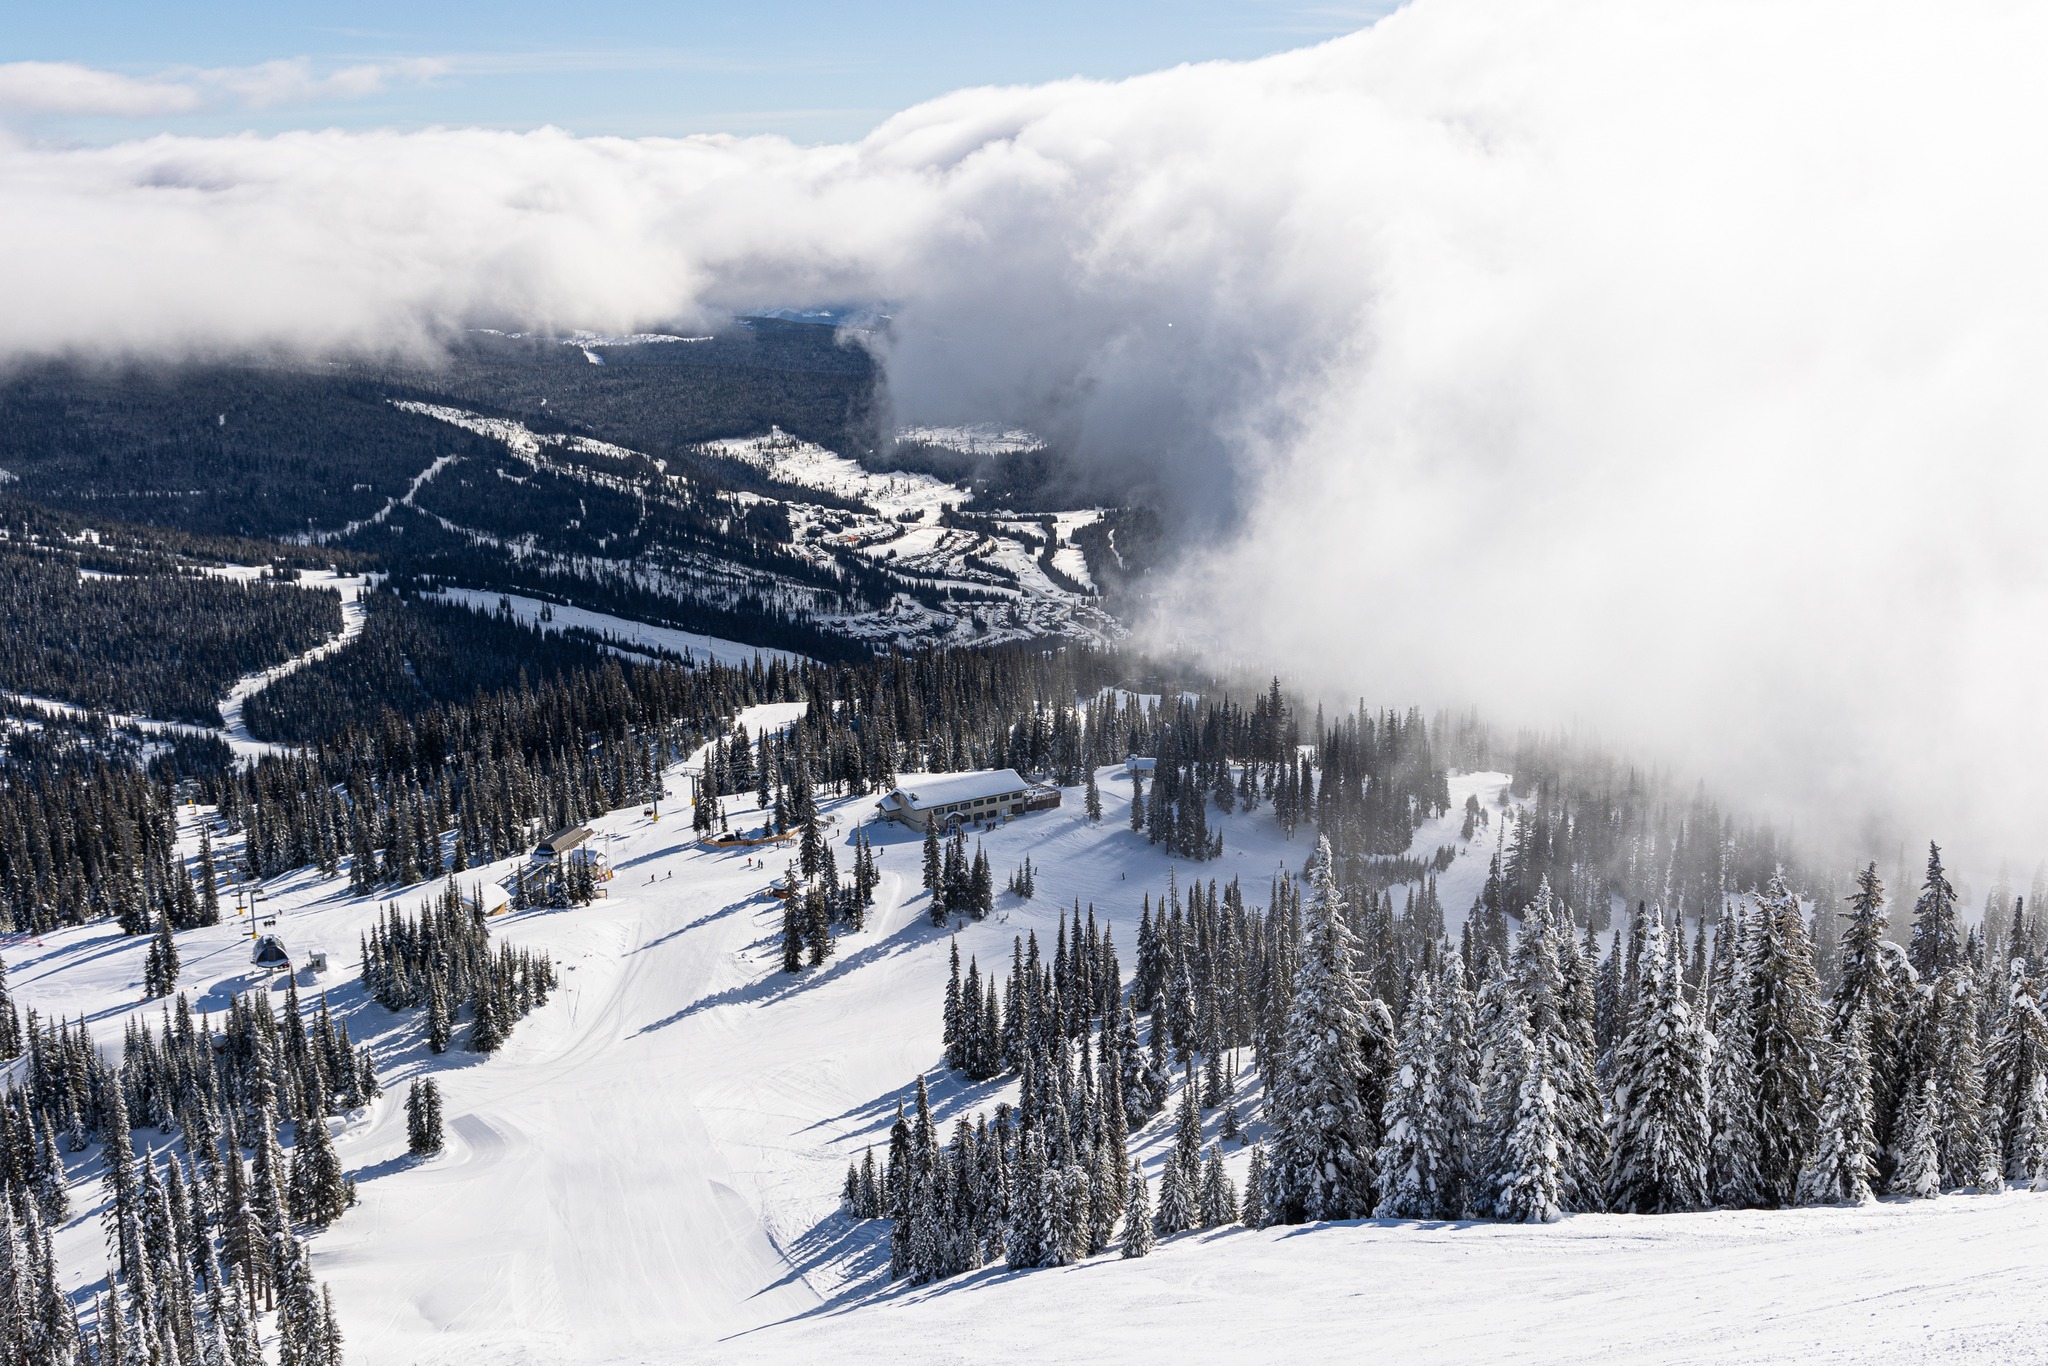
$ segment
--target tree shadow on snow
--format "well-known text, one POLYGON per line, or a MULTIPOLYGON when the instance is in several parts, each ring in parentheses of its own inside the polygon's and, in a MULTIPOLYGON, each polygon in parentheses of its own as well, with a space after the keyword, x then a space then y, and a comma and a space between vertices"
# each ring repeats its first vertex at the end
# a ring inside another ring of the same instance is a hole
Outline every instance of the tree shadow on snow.
MULTIPOLYGON (((885 938, 869 944, 852 953, 835 955, 819 968, 808 968, 795 975, 785 974, 772 967, 767 977, 706 995, 662 1019, 642 1026, 636 1033, 648 1035, 706 1011, 730 1005, 752 1004, 765 1007, 826 984, 866 965, 916 950, 922 941, 948 932, 920 919, 898 928, 885 938)), ((780 941, 779 929, 753 942, 754 949, 780 941)))
POLYGON ((672 940, 702 928, 745 908, 757 898, 750 896, 730 903, 714 911, 708 912, 687 924, 671 930, 630 950, 634 954, 644 953, 672 940))
POLYGON ((428 1159, 408 1152, 402 1152, 381 1161, 350 1170, 348 1174, 358 1185, 422 1165, 428 1159))
POLYGON ((787 1274, 748 1297, 755 1298, 803 1280, 827 1268, 835 1268, 845 1287, 824 1302, 829 1306, 857 1293, 877 1275, 885 1272, 889 1262, 889 1221, 880 1219, 860 1221, 840 1211, 827 1215, 781 1251, 791 1267, 787 1274))
MULTIPOLYGON (((961 1112, 972 1114, 988 1105, 992 1097, 1017 1079, 1015 1073, 1006 1073, 980 1082, 948 1067, 941 1059, 923 1073, 935 1126, 950 1130, 951 1122, 961 1112)), ((915 1078, 908 1084, 803 1127, 802 1133, 850 1122, 857 1126, 845 1137, 857 1140, 863 1134, 878 1132, 885 1134, 893 1122, 899 1103, 908 1115, 914 1103, 915 1078)))

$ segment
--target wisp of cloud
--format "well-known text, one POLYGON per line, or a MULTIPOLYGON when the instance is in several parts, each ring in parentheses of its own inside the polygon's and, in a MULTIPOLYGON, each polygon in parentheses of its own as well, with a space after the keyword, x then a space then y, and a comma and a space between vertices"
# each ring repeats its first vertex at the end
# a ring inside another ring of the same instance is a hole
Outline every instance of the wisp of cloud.
POLYGON ((2031 68, 2048 30, 2040 9, 1979 0, 1927 8, 1811 0, 1709 6, 1648 0, 1421 0, 1366 33, 1260 62, 1190 66, 1129 81, 963 91, 898 115, 857 145, 804 148, 771 138, 632 141, 476 131, 143 141, 100 149, 0 151, 0 250, 10 265, 0 355, 417 348, 479 322, 620 330, 772 303, 888 299, 891 399, 904 419, 1030 422, 1168 506, 1184 553, 1147 632, 1379 701, 1472 704, 1537 724, 1578 724, 1711 778, 1740 803, 1815 827, 1973 841, 1981 862, 2048 849, 2035 795, 2048 726, 2033 698, 2048 580, 2040 529, 2048 423, 2035 378, 2048 369, 2048 202, 2033 173, 2048 91, 2031 68))

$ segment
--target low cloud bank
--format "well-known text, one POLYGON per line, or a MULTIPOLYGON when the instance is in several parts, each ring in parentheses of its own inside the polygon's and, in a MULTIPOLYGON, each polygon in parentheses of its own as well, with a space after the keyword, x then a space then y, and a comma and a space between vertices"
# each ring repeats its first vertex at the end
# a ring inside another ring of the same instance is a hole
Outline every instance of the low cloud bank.
POLYGON ((1739 800, 1881 851, 1933 834, 1987 865, 2048 852, 2035 786, 2048 754, 2048 720, 2034 698, 2048 597, 2043 541, 2048 204, 2032 173, 2048 92, 2030 68, 2048 18, 2033 8, 1968 0, 1948 7, 1422 0, 1365 33, 1259 62, 1192 66, 1129 81, 963 91, 898 115, 859 144, 803 149, 777 139, 616 140, 475 131, 146 141, 82 151, 17 146, 0 154, 0 252, 13 264, 0 356, 431 347, 453 330, 483 323, 622 331, 756 306, 889 299, 891 393, 905 421, 1020 421, 1049 431, 1170 505, 1187 549, 1153 636, 1283 665, 1311 685, 1588 727, 1710 777, 1739 800))

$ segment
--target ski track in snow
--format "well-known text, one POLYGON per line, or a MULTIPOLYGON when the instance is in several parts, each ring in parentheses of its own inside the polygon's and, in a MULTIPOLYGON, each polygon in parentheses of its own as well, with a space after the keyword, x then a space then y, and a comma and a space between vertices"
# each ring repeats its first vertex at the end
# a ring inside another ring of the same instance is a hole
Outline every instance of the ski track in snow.
POLYGON ((344 539, 370 526, 384 524, 397 506, 412 507, 419 490, 451 465, 462 459, 458 454, 439 456, 410 482, 405 493, 389 498, 379 510, 368 517, 349 522, 339 529, 309 532, 282 539, 292 543, 311 545, 327 545, 344 539))
MULTIPOLYGON (((413 910, 432 885, 366 899, 305 869, 266 885, 286 943, 330 953, 328 973, 299 979, 309 1008, 322 993, 378 1059, 385 1095, 341 1123, 336 1147, 359 1183, 360 1204, 312 1242, 315 1272, 333 1285, 353 1366, 453 1363, 806 1362, 871 1359, 913 1363, 1039 1361, 1084 1350, 1099 1360, 1351 1359, 1368 1342, 1407 1362, 1912 1361, 1940 1358, 2040 1359, 2024 1308, 2043 1287, 2048 1204, 2027 1193, 1827 1210, 1650 1217, 1577 1216, 1551 1227, 1366 1222, 1301 1229, 1221 1230, 1169 1239, 1142 1262, 1107 1255, 1070 1268, 1014 1274, 997 1267, 920 1289, 886 1285, 886 1225, 848 1221, 835 1207, 845 1163, 886 1140, 897 1103, 926 1072, 940 1125, 1014 1095, 1014 1081, 973 1085, 943 1072, 939 1033, 949 934, 926 924, 917 835, 896 826, 870 826, 884 875, 867 931, 842 938, 827 965, 792 978, 777 971, 780 906, 763 894, 788 850, 714 850, 694 843, 684 796, 700 753, 671 771, 660 822, 633 807, 591 822, 618 875, 591 908, 511 913, 492 920, 494 937, 554 955, 562 985, 493 1058, 425 1052, 419 1012, 386 1013, 355 985, 357 936, 388 899, 413 910), (424 1070, 441 1079, 450 1135, 446 1152, 423 1162, 405 1156, 403 1091, 424 1070)), ((1034 929, 1048 954, 1060 906, 1092 903, 1130 969, 1140 895, 1189 878, 1240 878, 1255 905, 1278 869, 1300 870, 1312 837, 1282 838, 1268 808, 1216 819, 1227 852, 1209 864, 1176 863, 1127 828, 1129 780, 1101 769, 1104 822, 1089 826, 1073 788, 1061 810, 1025 817, 981 835, 998 876, 1032 855, 1041 895, 1028 905, 1005 893, 990 920, 957 929, 961 955, 1004 970, 1012 936, 1034 929)), ((86 1016, 106 1046, 160 1005, 136 1006, 146 943, 103 925, 0 940, 18 1001, 47 1015, 86 1016)), ((231 990, 263 985, 232 922, 179 935, 193 1005, 219 1014, 231 990)), ((1460 844, 1458 812, 1417 832, 1413 854, 1459 847, 1439 886, 1453 932, 1484 877, 1494 829, 1460 844)), ((57 1237, 69 1287, 101 1274, 95 1156, 72 1156, 77 1212, 57 1237)), ((824 801, 843 869, 872 797, 824 801)), ((1132 1137, 1155 1185, 1172 1128, 1172 1108, 1132 1137)), ((1453 775, 1453 808, 1471 793, 1493 808, 1505 774, 1453 775)), ((513 861, 460 875, 495 904, 513 861)), ((750 733, 790 723, 801 703, 747 712, 750 733)), ((726 799, 735 829, 759 823, 749 795, 726 799)), ((210 812, 186 809, 180 835, 189 854, 210 812)), ((1228 1156, 1241 1183, 1248 1151, 1228 1156)))

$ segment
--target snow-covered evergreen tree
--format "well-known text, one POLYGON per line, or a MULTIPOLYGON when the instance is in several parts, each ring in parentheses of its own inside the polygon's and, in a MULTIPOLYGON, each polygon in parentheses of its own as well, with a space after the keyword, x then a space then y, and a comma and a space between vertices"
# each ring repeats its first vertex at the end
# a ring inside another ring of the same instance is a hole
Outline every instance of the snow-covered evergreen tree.
POLYGON ((1121 1071, 1121 1092, 1128 1125, 1135 1127, 1149 1120, 1164 1105, 1163 1075, 1153 1066, 1152 1059, 1140 1042, 1134 1013, 1129 1003, 1119 1006, 1116 1050, 1121 1071))
POLYGON ((1661 910, 1642 918, 1634 1000, 1619 1004, 1618 1016, 1626 1021, 1612 1057, 1608 1197, 1610 1207, 1624 1212, 1659 1213, 1696 1209, 1706 1204, 1709 1131, 1706 1067, 1709 1041, 1687 998, 1675 946, 1666 946, 1661 910))
POLYGON ((323 1227, 339 1218, 354 1198, 354 1182, 344 1173, 323 1116, 315 1116, 299 1120, 289 1176, 289 1201, 291 1217, 297 1222, 323 1227))
POLYGON ((1528 1035, 1522 1005, 1497 954, 1489 947, 1474 1004, 1475 1069, 1479 1116, 1470 1141, 1469 1169, 1471 1186, 1469 1201, 1474 1213, 1488 1217, 1495 1213, 1500 1173, 1507 1169, 1509 1140, 1518 1117, 1520 1084, 1527 1065, 1528 1035))
POLYGON ((1427 975, 1417 976, 1401 1026, 1396 1073, 1390 1085, 1384 1111, 1384 1137, 1376 1155, 1379 1197, 1374 1217, 1386 1219, 1450 1219, 1461 1213, 1458 1140, 1452 1128, 1458 1113, 1446 1074, 1442 1018, 1427 975))
MULTIPOLYGON (((1605 1136, 1592 1030, 1591 978, 1583 968, 1564 909, 1544 879, 1525 913, 1512 967, 1513 984, 1528 1045, 1525 1065, 1533 1067, 1540 1052, 1553 1096, 1561 1201, 1566 1209, 1598 1209, 1603 1193, 1605 1136)), ((1516 1125, 1521 1124, 1526 1076, 1513 1078, 1516 1125)))
POLYGON ((1201 1182, 1198 1201, 1200 1227, 1211 1228, 1238 1222, 1239 1208, 1235 1187, 1226 1172, 1220 1148, 1212 1143, 1201 1165, 1201 1182))
POLYGON ((1154 1242, 1154 1231, 1147 1184, 1141 1167, 1133 1163, 1125 1206, 1122 1254, 1126 1259, 1149 1255, 1154 1242))
POLYGON ((1984 1072, 1978 1034, 1978 1015, 1974 977, 1966 971, 1953 971, 1936 980, 1927 1037, 1932 1045, 1931 1067, 1927 1071, 1936 1105, 1934 1116, 1940 1159, 1941 1183, 1945 1188, 1980 1184, 1985 1175, 1986 1152, 1996 1152, 1995 1134, 1987 1129, 1983 1104, 1984 1072))
POLYGON ((1851 1012, 1846 1033, 1829 1044, 1829 1061, 1815 1140, 1799 1181, 1795 1197, 1801 1205, 1869 1203, 1878 1176, 1876 1132, 1866 1025, 1862 1014, 1851 1012))
POLYGON ((1562 1146, 1562 1103, 1550 1058, 1551 1041, 1547 1038, 1536 1040, 1529 1048, 1529 1063, 1523 1074, 1516 1125, 1509 1136, 1506 1167, 1499 1175, 1498 1211, 1501 1218, 1516 1222, 1553 1222, 1562 1217, 1565 1174, 1562 1146))
POLYGON ((1044 1264, 1045 1190, 1045 1178, 1048 1168, 1042 1134, 1035 1128, 1021 1136, 1012 1197, 1010 1225, 1005 1250, 1007 1265, 1014 1269, 1033 1268, 1044 1264))
POLYGON ((1716 952, 1723 975, 1715 986, 1714 1050, 1709 1069, 1710 1158, 1709 1187, 1712 1204, 1731 1208, 1749 1208, 1765 1202, 1761 1165, 1750 956, 1746 941, 1750 933, 1750 917, 1740 903, 1731 915, 1724 915, 1717 935, 1716 952))
POLYGON ((1263 1228, 1271 1222, 1265 1199, 1267 1164, 1263 1145, 1254 1145, 1250 1157, 1240 1214, 1241 1221, 1249 1228, 1263 1228))
POLYGON ((1199 1220, 1198 1196, 1199 1170, 1190 1172, 1177 1153, 1168 1153, 1161 1179, 1161 1193, 1154 1219, 1155 1230, 1161 1236, 1168 1236, 1196 1227, 1199 1220))
POLYGON ((2028 973, 2025 958, 2015 958, 2009 964, 2005 1002, 1985 1052, 1985 1102, 1988 1121, 1994 1130, 2001 1168, 2007 1181, 2027 1182, 2041 1163, 2044 1144, 2048 1144, 2048 1113, 2043 1113, 2044 1079, 2048 1079, 2048 1017, 2044 1017, 2035 980, 2028 973))
POLYGON ((1939 1101, 1934 1090, 1936 1083, 1931 1075, 1915 1083, 1909 1091, 1902 1106, 1898 1126, 1899 1136, 1897 1162, 1890 1183, 1891 1193, 1912 1198, 1930 1198, 1939 1194, 1941 1187, 1941 1158, 1939 1142, 1939 1101))
POLYGON ((1366 1000, 1352 969, 1358 946, 1345 918, 1328 841, 1323 838, 1314 858, 1292 1003, 1268 1109, 1272 1133, 1267 1201, 1277 1221, 1285 1222, 1361 1217, 1374 1203, 1372 1162, 1377 1146, 1378 1115, 1368 1116, 1362 1094, 1371 1081, 1361 1043, 1367 1024, 1366 1000))
POLYGON ((1438 971, 1437 1004, 1440 1022, 1435 1051, 1436 1066, 1443 1090, 1443 1114, 1439 1120, 1450 1161, 1443 1171, 1444 1208, 1452 1212, 1448 1217, 1464 1217, 1472 1207, 1475 1154, 1472 1149, 1480 1128, 1480 1095, 1472 993, 1467 986, 1464 960, 1458 952, 1446 952, 1438 971))
POLYGON ((1821 1088, 1820 1057, 1824 1041, 1819 993, 1800 903, 1779 874, 1757 905, 1746 942, 1751 1003, 1749 1026, 1757 1096, 1756 1119, 1758 1170, 1764 1200, 1777 1206, 1793 1203, 1818 1118, 1821 1088))
POLYGON ((444 1140, 440 1090, 435 1079, 430 1076, 416 1078, 410 1086, 405 1103, 409 1152, 416 1156, 425 1156, 442 1151, 444 1140))
POLYGON ((1862 1029, 1870 1079, 1872 1120, 1881 1174, 1889 1165, 1887 1154, 1906 1079, 1902 1074, 1901 1017, 1910 999, 1915 974, 1901 947, 1890 940, 1886 896, 1874 862, 1858 874, 1856 891, 1847 899, 1846 924, 1841 932, 1838 977, 1830 1008, 1830 1036, 1839 1043, 1855 1028, 1862 1029))
POLYGON ((1938 844, 1930 843, 1925 882, 1915 905, 1910 955, 1912 964, 1923 979, 1931 980, 1945 974, 1963 961, 1963 936, 1956 909, 1957 895, 1945 873, 1938 844))

